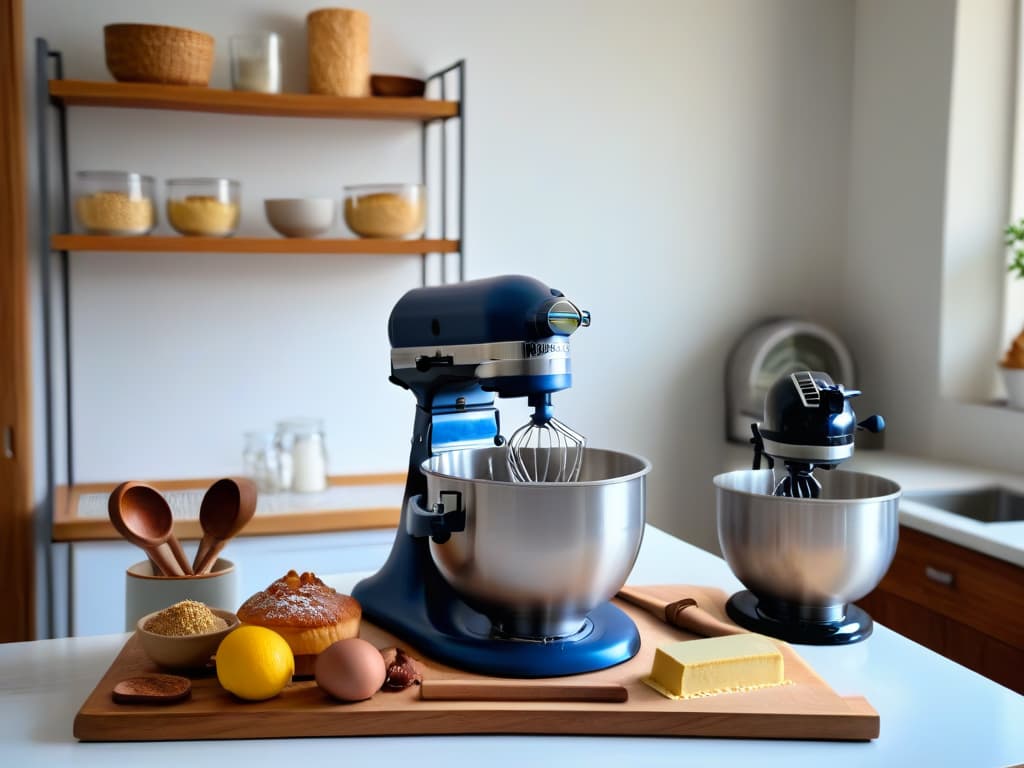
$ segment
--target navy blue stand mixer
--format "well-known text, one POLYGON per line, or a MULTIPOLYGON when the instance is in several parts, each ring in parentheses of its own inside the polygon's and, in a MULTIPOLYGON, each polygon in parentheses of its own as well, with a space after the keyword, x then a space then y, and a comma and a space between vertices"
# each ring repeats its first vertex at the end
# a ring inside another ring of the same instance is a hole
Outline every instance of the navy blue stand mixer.
MULTIPOLYGON (((535 512, 533 500, 575 488, 585 465, 582 437, 552 418, 551 394, 571 386, 569 335, 590 323, 590 316, 557 291, 529 277, 505 276, 412 290, 401 298, 390 315, 391 382, 412 392, 417 403, 401 517, 391 553, 379 572, 357 584, 353 592, 368 619, 437 661, 466 670, 504 677, 546 677, 580 673, 608 667, 631 658, 639 649, 639 635, 633 622, 606 598, 569 624, 541 621, 538 625, 503 624, 481 610, 473 595, 490 587, 482 577, 455 590, 453 574, 439 571, 437 550, 481 536, 487 519, 457 492, 441 492, 440 500, 429 503, 425 465, 447 456, 466 455, 486 458, 485 490, 520 494, 499 525, 511 526, 510 516, 535 512), (508 441, 502 437, 495 397, 526 397, 534 412, 529 422, 508 441), (543 447, 528 447, 527 433, 540 433, 543 447)), ((516 539, 516 528, 506 527, 502 541, 481 542, 511 558, 522 557, 522 570, 538 570, 529 549, 516 539)), ((643 523, 641 509, 634 551, 638 549, 643 523)), ((633 564, 629 558, 621 579, 633 564)))

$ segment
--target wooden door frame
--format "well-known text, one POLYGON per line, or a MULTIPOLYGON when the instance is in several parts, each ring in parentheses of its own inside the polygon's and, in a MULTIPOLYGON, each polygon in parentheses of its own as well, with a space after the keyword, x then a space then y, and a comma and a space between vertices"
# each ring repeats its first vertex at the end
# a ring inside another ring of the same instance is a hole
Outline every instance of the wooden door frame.
POLYGON ((21 0, 3 0, 4 25, 0 25, 0 59, 5 76, 0 77, 0 552, 0 584, 4 584, 4 606, 0 620, 0 642, 29 640, 35 638, 34 496, 33 489, 29 281, 28 277, 26 155, 24 128, 24 32, 21 0))

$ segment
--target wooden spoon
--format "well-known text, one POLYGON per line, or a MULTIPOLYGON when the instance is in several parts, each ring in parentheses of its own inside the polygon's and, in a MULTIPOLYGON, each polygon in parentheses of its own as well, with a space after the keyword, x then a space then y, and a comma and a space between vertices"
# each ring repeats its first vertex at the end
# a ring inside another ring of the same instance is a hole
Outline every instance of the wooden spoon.
POLYGON ((197 575, 209 573, 227 542, 238 533, 252 518, 255 512, 257 500, 257 489, 254 482, 246 478, 229 477, 216 481, 205 493, 200 509, 200 523, 204 534, 197 551, 192 568, 197 575))
POLYGON ((115 488, 108 499, 108 511, 110 519, 115 528, 125 539, 146 551, 152 561, 163 574, 169 576, 191 575, 192 571, 184 552, 173 533, 173 519, 169 505, 161 493, 151 486, 129 480, 115 488))

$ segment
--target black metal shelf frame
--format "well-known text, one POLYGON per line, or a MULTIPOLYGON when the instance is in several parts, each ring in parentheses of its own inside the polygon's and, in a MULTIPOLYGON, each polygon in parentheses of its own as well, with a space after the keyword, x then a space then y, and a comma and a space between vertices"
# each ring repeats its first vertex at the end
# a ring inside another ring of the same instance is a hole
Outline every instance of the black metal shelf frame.
MULTIPOLYGON (((73 398, 69 251, 52 249, 54 217, 51 213, 52 175, 52 143, 56 143, 59 167, 60 202, 56 219, 61 233, 71 233, 71 198, 66 104, 49 96, 49 79, 65 79, 61 51, 52 50, 44 38, 36 38, 36 146, 39 184, 37 213, 43 346, 45 457, 47 498, 42 505, 45 530, 52 530, 56 486, 54 334, 53 309, 53 256, 57 255, 61 279, 60 300, 62 323, 66 483, 69 487, 75 483, 72 410, 73 398), (56 137, 51 136, 50 109, 56 112, 56 137)), ((436 87, 443 101, 454 88, 459 108, 455 116, 420 120, 420 180, 426 186, 433 152, 432 129, 438 125, 440 205, 440 237, 459 239, 456 276, 458 281, 465 280, 465 168, 466 62, 462 59, 426 77, 428 89, 436 87), (448 122, 457 120, 457 174, 449 173, 448 122), (449 204, 457 207, 457 228, 449 235, 449 204)), ((438 253, 441 283, 448 283, 448 254, 438 253)), ((421 253, 421 283, 427 286, 429 253, 421 253)), ((52 630, 55 623, 54 607, 51 600, 49 621, 52 630)), ((45 565, 52 575, 52 561, 45 565)))

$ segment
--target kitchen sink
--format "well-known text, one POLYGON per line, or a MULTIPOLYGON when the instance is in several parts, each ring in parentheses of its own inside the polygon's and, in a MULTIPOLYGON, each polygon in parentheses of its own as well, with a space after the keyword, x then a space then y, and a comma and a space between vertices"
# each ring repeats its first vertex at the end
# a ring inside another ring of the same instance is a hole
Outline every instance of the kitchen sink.
POLYGON ((904 494, 905 499, 941 509, 954 514, 986 523, 1024 521, 1024 495, 1001 487, 987 487, 978 489, 958 491, 924 491, 904 494))

